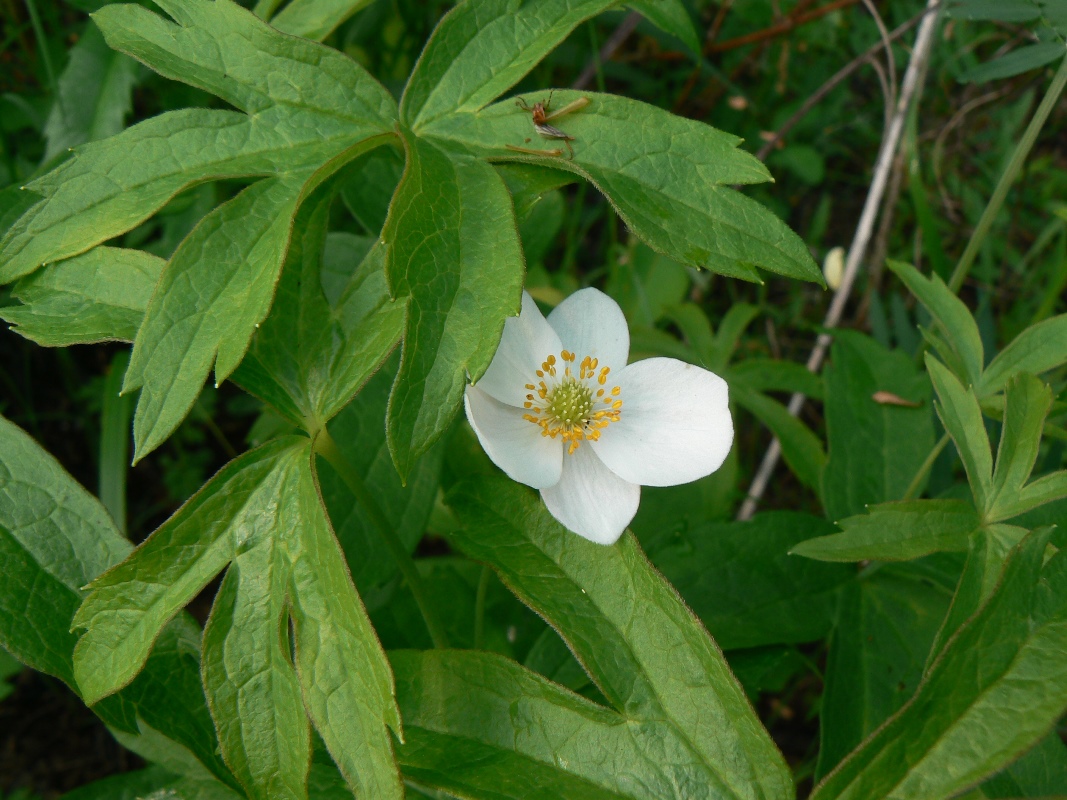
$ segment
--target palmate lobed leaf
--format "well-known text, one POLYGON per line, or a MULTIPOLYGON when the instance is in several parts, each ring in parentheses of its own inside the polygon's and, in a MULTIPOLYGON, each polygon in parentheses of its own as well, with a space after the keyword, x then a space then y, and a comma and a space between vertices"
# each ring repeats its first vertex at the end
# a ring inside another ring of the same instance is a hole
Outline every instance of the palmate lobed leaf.
POLYGON ((45 198, 28 210, 0 241, 0 280, 27 274, 44 262, 72 256, 135 226, 182 189, 213 177, 267 176, 207 216, 176 251, 147 310, 124 389, 143 388, 135 421, 136 459, 157 446, 185 416, 214 362, 217 382, 225 379, 241 360, 255 327, 266 315, 288 244, 293 218, 302 200, 337 169, 393 132, 397 107, 387 91, 351 59, 326 47, 281 34, 229 0, 160 3, 176 23, 136 6, 106 6, 95 17, 109 43, 159 72, 215 93, 248 114, 188 109, 150 120, 104 142, 82 148, 73 159, 28 187, 45 198))
MULTIPOLYGON (((570 533, 555 521, 528 490, 500 477, 463 481, 448 494, 448 501, 464 526, 450 535, 453 542, 469 556, 492 565, 508 587, 556 628, 617 712, 631 724, 648 731, 647 745, 665 754, 659 765, 629 763, 618 767, 635 769, 624 777, 652 797, 710 797, 782 798, 793 796, 792 780, 784 762, 760 723, 714 642, 667 582, 652 569, 630 534, 613 547, 598 546, 570 533)), ((581 771, 556 762, 556 769, 581 771)))
POLYGON ((224 758, 252 797, 304 797, 310 760, 309 717, 353 789, 368 797, 397 798, 403 797, 388 728, 401 732, 390 669, 346 569, 342 554, 333 535, 313 476, 311 442, 305 437, 290 437, 273 441, 234 460, 124 561, 95 580, 72 625, 87 629, 75 650, 74 670, 79 686, 90 702, 111 693, 137 675, 164 624, 230 563, 204 634, 203 675, 224 758), (296 673, 291 662, 287 620, 293 616, 296 673))
POLYGON ((232 461, 126 559, 89 584, 89 593, 73 620, 73 627, 85 630, 75 651, 75 676, 87 702, 92 703, 126 685, 140 670, 160 629, 229 564, 236 551, 261 531, 274 529, 273 509, 284 465, 306 441, 293 436, 269 443, 232 461))
MULTIPOLYGON (((573 172, 591 181, 607 197, 633 232, 653 249, 684 264, 750 280, 760 280, 755 265, 783 275, 823 283, 821 274, 800 238, 768 210, 729 187, 769 180, 765 167, 751 155, 736 148, 742 140, 698 122, 681 118, 648 104, 610 95, 562 90, 553 94, 552 105, 557 108, 584 97, 590 105, 551 123, 575 138, 573 159, 555 156, 549 151, 563 148, 562 143, 541 139, 534 130, 530 116, 509 99, 478 111, 445 115, 417 127, 417 133, 489 159, 521 161, 573 172), (509 150, 508 146, 545 151, 545 156, 509 150)), ((529 104, 548 100, 547 92, 521 96, 529 104)))
POLYGON ((407 316, 399 371, 390 401, 387 422, 390 449, 400 475, 406 477, 415 462, 441 435, 457 413, 467 379, 477 380, 488 367, 499 342, 505 318, 518 313, 525 267, 512 206, 504 182, 491 166, 473 157, 448 153, 429 141, 404 131, 407 165, 381 236, 387 248, 386 275, 393 298, 406 301, 407 316))
POLYGON ((952 796, 1004 766, 1045 735, 1067 706, 1067 553, 1058 552, 1042 567, 1048 539, 1047 531, 1030 533, 1011 553, 999 587, 977 613, 951 639, 908 704, 820 783, 812 794, 813 800, 900 798, 920 800, 952 796))

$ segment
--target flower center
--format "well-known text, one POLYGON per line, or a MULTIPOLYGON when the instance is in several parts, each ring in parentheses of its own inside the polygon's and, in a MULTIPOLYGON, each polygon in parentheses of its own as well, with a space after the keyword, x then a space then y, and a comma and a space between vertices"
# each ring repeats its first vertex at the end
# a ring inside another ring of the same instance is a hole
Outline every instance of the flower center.
POLYGON ((609 367, 598 367, 598 360, 587 356, 580 362, 577 376, 572 369, 577 355, 562 349, 559 363, 555 355, 549 355, 536 372, 537 382, 524 385, 529 392, 523 405, 529 411, 523 418, 542 427, 542 435, 554 438, 560 436, 567 447, 567 454, 573 454, 583 440, 596 441, 609 424, 620 420, 623 401, 619 397, 621 390, 618 385, 607 389, 607 378, 611 371, 609 367), (563 370, 561 375, 557 369, 557 362, 563 370))

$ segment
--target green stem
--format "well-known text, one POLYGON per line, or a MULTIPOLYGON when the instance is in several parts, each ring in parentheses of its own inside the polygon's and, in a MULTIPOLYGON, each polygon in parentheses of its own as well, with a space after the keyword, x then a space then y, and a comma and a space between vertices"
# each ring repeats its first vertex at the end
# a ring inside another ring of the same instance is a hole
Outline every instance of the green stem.
POLYGON ((491 571, 489 567, 483 565, 476 594, 473 649, 478 650, 483 649, 484 633, 485 602, 491 571))
POLYGON ((379 532, 395 560, 409 587, 419 608, 435 648, 449 648, 448 638, 427 597, 417 566, 361 476, 339 449, 327 430, 323 428, 315 438, 315 451, 326 459, 349 488, 373 525, 379 532))
POLYGON ((907 488, 902 500, 909 500, 914 499, 919 490, 920 485, 929 473, 935 461, 947 445, 950 437, 948 433, 944 433, 918 470, 907 488))
POLYGON ((1011 156, 967 246, 955 268, 947 285, 954 294, 961 288, 988 233, 1040 132, 1043 126, 1067 84, 1067 57, 1062 62, 1040 105, 1011 156))

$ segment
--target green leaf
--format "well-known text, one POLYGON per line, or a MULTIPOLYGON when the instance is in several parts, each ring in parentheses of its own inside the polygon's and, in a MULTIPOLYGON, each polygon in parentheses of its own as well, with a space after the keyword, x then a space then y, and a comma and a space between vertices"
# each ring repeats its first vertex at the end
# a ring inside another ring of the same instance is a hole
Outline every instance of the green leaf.
POLYGON ((285 8, 270 20, 271 26, 285 33, 321 42, 340 25, 357 12, 370 4, 371 0, 293 0, 285 8))
POLYGON ((189 411, 214 363, 216 387, 234 371, 243 357, 258 324, 267 316, 289 243, 295 215, 302 200, 341 165, 381 140, 369 139, 355 145, 315 172, 294 173, 257 182, 210 213, 181 244, 164 270, 137 336, 122 391, 141 389, 134 422, 135 462, 150 452, 169 436, 189 411))
POLYGON ((289 588, 294 635, 295 661, 307 712, 353 792, 360 797, 400 800, 404 795, 393 754, 389 726, 403 742, 400 713, 396 705, 392 673, 349 574, 342 552, 331 530, 310 463, 302 461, 298 480, 289 482, 282 501, 300 522, 299 535, 285 540, 292 566, 289 588))
POLYGON ((568 532, 551 517, 533 493, 504 478, 486 478, 459 483, 447 497, 464 526, 450 537, 469 557, 492 564, 508 587, 559 631, 612 706, 636 723, 660 727, 664 741, 678 741, 679 755, 668 758, 678 786, 704 786, 709 796, 787 797, 794 793, 788 767, 760 724, 714 642, 666 581, 652 569, 630 534, 613 547, 598 546, 568 532))
POLYGON ((791 414, 783 404, 759 392, 753 391, 744 383, 730 383, 731 398, 762 421, 780 442, 784 459, 799 481, 810 488, 818 490, 821 478, 827 463, 827 457, 822 443, 806 424, 791 414))
POLYGON ((950 371, 927 353, 926 365, 939 402, 935 404, 939 417, 955 443, 967 473, 974 500, 981 516, 985 517, 990 507, 993 492, 992 481, 992 455, 978 400, 973 391, 965 388, 950 371))
MULTIPOLYGON (((300 477, 291 458, 289 472, 276 487, 280 500, 272 529, 259 530, 237 553, 217 593, 204 631, 202 665, 204 685, 224 757, 251 799, 267 800, 308 797, 306 787, 311 755, 310 729, 303 705, 300 686, 291 665, 286 600, 290 569, 282 541, 305 522, 296 514, 298 506, 285 503, 292 482, 300 477)), ((305 454, 295 453, 296 459, 307 459, 305 454)))
MULTIPOLYGON (((391 360, 371 378, 352 402, 334 418, 329 427, 331 435, 347 461, 358 472, 408 551, 413 551, 424 534, 437 492, 443 447, 434 448, 417 461, 405 484, 401 483, 389 455, 384 424, 390 390, 396 371, 396 359, 391 360)), ((364 595, 397 573, 397 565, 382 536, 348 488, 331 468, 319 472, 323 497, 339 541, 345 553, 356 587, 364 595)))
MULTIPOLYGON (((730 187, 766 181, 770 177, 762 163, 737 147, 741 140, 704 124, 676 116, 654 106, 611 95, 561 90, 553 95, 553 106, 561 107, 582 97, 591 103, 582 109, 550 123, 575 138, 573 159, 554 156, 539 140, 526 143, 535 134, 530 116, 509 99, 478 112, 450 114, 420 128, 419 134, 449 143, 485 158, 514 160, 572 172, 592 182, 608 198, 631 231, 653 249, 683 264, 749 280, 759 280, 755 265, 783 275, 822 283, 822 274, 802 241, 774 214, 730 187), (544 156, 509 150, 508 145, 544 151, 544 156)), ((519 98, 530 104, 546 100, 545 93, 532 93, 519 98)))
POLYGON ((299 179, 272 178, 254 184, 210 213, 182 243, 165 268, 137 336, 123 388, 124 393, 141 388, 134 423, 135 463, 165 440, 190 410, 213 364, 217 385, 232 373, 243 356, 257 324, 267 315, 289 239, 303 181, 299 179))
POLYGON ((1019 373, 1008 381, 1005 392, 1006 401, 1001 435, 992 482, 989 504, 989 518, 992 522, 1007 519, 1029 510, 1031 506, 1021 507, 1018 501, 1037 459, 1045 419, 1051 407, 1053 397, 1051 389, 1036 377, 1025 373, 1019 373))
POLYGON ((400 107, 401 121, 416 129, 445 115, 479 110, 518 82, 581 23, 616 4, 616 0, 544 0, 540 2, 517 4, 509 0, 468 0, 460 3, 439 22, 421 55, 406 86, 400 107))
POLYGON ((941 551, 963 551, 967 549, 969 535, 979 527, 980 520, 972 504, 959 500, 913 500, 886 503, 869 507, 866 514, 848 517, 838 523, 843 532, 806 540, 794 546, 790 553, 818 560, 848 562, 870 560, 893 561, 910 560, 941 551))
POLYGON ((922 561, 885 566, 850 585, 840 596, 836 624, 831 636, 820 718, 820 746, 815 779, 822 777, 873 731, 904 704, 922 680, 924 663, 952 595, 952 586, 930 580, 922 569, 922 561))
POLYGON ((93 14, 109 45, 136 58, 161 75, 200 88, 257 117, 267 109, 275 108, 309 115, 304 124, 327 126, 318 132, 324 137, 347 128, 359 139, 373 133, 358 133, 350 128, 370 126, 375 133, 387 132, 396 118, 396 105, 388 91, 354 60, 329 47, 283 34, 231 0, 163 0, 156 4, 174 19, 176 24, 137 5, 111 4, 93 14))
POLYGON ((125 118, 132 108, 132 90, 137 78, 138 66, 134 60, 109 48, 96 25, 90 22, 69 52, 69 63, 57 81, 58 95, 44 129, 47 145, 42 161, 47 162, 64 151, 87 142, 105 138, 120 132, 124 126, 125 118))
POLYGON ((354 61, 324 46, 281 34, 229 0, 165 0, 161 5, 181 23, 173 24, 137 5, 111 4, 93 16, 111 46, 137 58, 161 74, 210 91, 252 116, 223 110, 190 109, 171 112, 138 124, 117 136, 80 148, 73 158, 28 186, 44 198, 28 210, 0 242, 0 281, 11 281, 49 262, 76 255, 139 224, 185 187, 214 178, 269 175, 317 168, 367 138, 392 132, 397 110, 390 94, 354 61))
POLYGON ((664 800, 668 798, 707 798, 741 796, 717 786, 713 773, 702 774, 691 766, 692 752, 664 721, 637 723, 576 695, 499 655, 477 651, 394 651, 391 656, 408 739, 398 752, 405 776, 419 784, 431 786, 464 797, 495 800, 545 797, 587 800, 664 800))
POLYGON ((349 122, 349 127, 332 133, 309 114, 307 127, 292 128, 290 109, 270 108, 253 118, 232 111, 191 109, 170 112, 142 122, 113 137, 80 147, 73 157, 49 173, 28 184, 27 189, 44 196, 17 221, 0 242, 0 280, 6 282, 33 271, 45 263, 71 257, 135 227, 186 187, 214 178, 273 174, 316 167, 368 136, 382 133, 378 128, 349 122))
POLYGON ((330 288, 335 300, 328 299, 324 283, 328 266, 324 263, 329 215, 336 188, 325 184, 302 206, 293 224, 293 237, 270 314, 253 337, 249 352, 234 376, 237 382, 309 432, 315 433, 349 401, 395 347, 404 324, 404 308, 389 299, 384 272, 384 247, 373 247, 355 270, 350 263, 331 266, 343 269, 341 280, 330 288))
MULTIPOLYGON (((141 673, 120 692, 104 699, 93 707, 93 711, 105 722, 121 745, 148 760, 164 766, 176 774, 202 779, 214 778, 235 789, 239 787, 220 757, 218 740, 206 702, 200 675, 200 628, 188 615, 182 614, 173 620, 163 629, 141 673)), ((78 594, 71 605, 70 615, 65 617, 69 624, 80 598, 78 594)))
POLYGON ((1067 471, 1061 470, 1041 477, 1031 482, 1014 498, 1009 497, 1000 501, 997 507, 991 514, 996 519, 1009 519, 1045 504, 1067 497, 1067 471))
POLYGON ((665 32, 678 38, 695 54, 701 54, 700 37, 682 0, 628 0, 627 5, 640 13, 650 22, 665 32))
POLYGON ((708 628, 711 634, 723 650, 819 640, 829 632, 835 612, 838 590, 855 575, 850 567, 820 564, 789 556, 790 549, 806 539, 832 530, 832 526, 820 517, 790 512, 771 512, 757 515, 749 522, 707 523, 679 533, 649 551, 649 557, 708 628))
POLYGON ((1042 568, 1048 535, 1034 532, 1010 554, 1002 582, 992 597, 949 643, 908 705, 875 733, 813 791, 812 800, 830 798, 874 800, 889 797, 947 797, 957 793, 1004 766, 1044 736, 1067 707, 1067 685, 1062 676, 1067 657, 1067 554, 1061 551, 1042 568))
POLYGON ((959 377, 972 385, 979 384, 984 364, 984 351, 977 324, 967 307, 944 283, 936 274, 927 279, 910 265, 903 262, 888 260, 887 265, 902 281, 932 315, 954 351, 963 364, 965 373, 959 377))
POLYGON ((970 69, 959 76, 960 82, 980 84, 1015 76, 1060 60, 1064 57, 1065 49, 1062 41, 1051 41, 1032 44, 1017 48, 1004 55, 970 69))
POLYGON ((228 564, 237 549, 273 522, 281 467, 290 453, 308 440, 291 438, 273 441, 232 461, 126 559, 89 584, 89 594, 75 616, 71 627, 87 629, 74 651, 75 677, 85 699, 91 704, 125 686, 139 672, 161 628, 228 564))
POLYGON ((23 306, 11 306, 0 309, 0 318, 10 323, 19 334, 43 346, 65 346, 106 341, 133 341, 165 261, 140 251, 100 246, 85 253, 49 266, 21 280, 13 287, 12 295, 22 300, 23 306))
POLYGON ((0 416, 0 548, 7 578, 0 593, 0 644, 23 663, 75 685, 69 661, 75 638, 69 631, 69 620, 78 602, 80 588, 128 554, 132 548, 118 533, 105 509, 64 471, 60 465, 19 428, 0 416))
POLYGON ((904 352, 887 350, 869 337, 837 332, 829 363, 824 373, 828 458, 822 478, 823 503, 828 517, 833 520, 864 513, 867 505, 900 499, 934 445, 933 423, 927 403, 930 395, 929 383, 904 352), (914 408, 876 402, 873 395, 884 390, 919 406, 914 408))
MULTIPOLYGON (((70 632, 72 618, 82 599, 82 587, 106 569, 121 561, 133 548, 118 533, 105 509, 61 468, 58 463, 18 428, 0 417, 0 554, 6 579, 0 586, 0 644, 24 663, 62 680, 77 691, 72 657, 77 638, 70 632)), ((223 781, 233 781, 216 753, 217 742, 199 682, 199 631, 188 618, 179 618, 165 628, 142 674, 121 693, 96 705, 93 709, 133 751, 146 755, 144 732, 155 729, 154 746, 159 753, 185 752, 202 775, 208 770, 223 781)))
POLYGON ((926 670, 932 664, 958 629, 987 602, 1001 581, 1009 554, 1029 532, 1024 528, 1001 524, 994 524, 979 529, 969 538, 967 558, 949 609, 938 631, 926 661, 926 670))
POLYGON ((1067 313, 1037 323, 1027 328, 993 358, 983 374, 976 388, 980 398, 985 398, 1002 390, 1010 377, 1019 371, 1039 375, 1067 362, 1067 313))
POLYGON ((511 203, 503 182, 490 165, 470 157, 447 154, 434 144, 404 132, 408 165, 391 207, 382 238, 388 246, 386 272, 392 297, 406 301, 407 317, 400 367, 389 405, 387 425, 391 454, 402 478, 410 472, 416 459, 433 444, 455 417, 468 377, 476 381, 488 367, 498 345, 506 316, 519 313, 524 265, 511 203))

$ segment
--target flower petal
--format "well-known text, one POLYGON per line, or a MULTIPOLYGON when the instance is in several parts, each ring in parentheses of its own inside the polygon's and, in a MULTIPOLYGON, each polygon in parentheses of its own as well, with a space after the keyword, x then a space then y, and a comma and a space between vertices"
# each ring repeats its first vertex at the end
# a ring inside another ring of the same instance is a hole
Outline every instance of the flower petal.
POLYGON ((535 382, 535 373, 549 354, 558 355, 562 347, 559 337, 546 321, 530 295, 524 290, 520 316, 506 319, 500 345, 488 369, 477 382, 477 387, 499 401, 521 409, 528 390, 524 388, 527 383, 535 382))
POLYGON ((610 471, 591 449, 583 444, 573 454, 564 456, 562 475, 557 485, 541 489, 541 495, 550 513, 568 529, 598 544, 610 545, 617 541, 636 513, 640 497, 640 486, 625 481, 610 471))
POLYGON ((514 480, 537 489, 551 486, 559 482, 562 471, 563 447, 562 442, 543 436, 540 427, 523 418, 523 410, 500 402, 477 387, 467 386, 464 399, 466 415, 482 446, 492 461, 514 480))
POLYGON ((732 445, 733 426, 728 404, 728 388, 722 378, 702 368, 670 358, 652 358, 631 364, 611 379, 621 387, 621 418, 604 429, 599 440, 591 443, 598 456, 614 472, 627 481, 643 485, 667 486, 690 482, 714 472, 724 461, 732 445))
POLYGON ((549 315, 548 323, 558 335, 564 347, 576 354, 579 361, 587 355, 598 359, 601 366, 607 366, 614 370, 620 370, 625 366, 629 351, 629 331, 624 315, 616 302, 605 294, 594 288, 586 288, 572 294, 555 308, 549 315))

